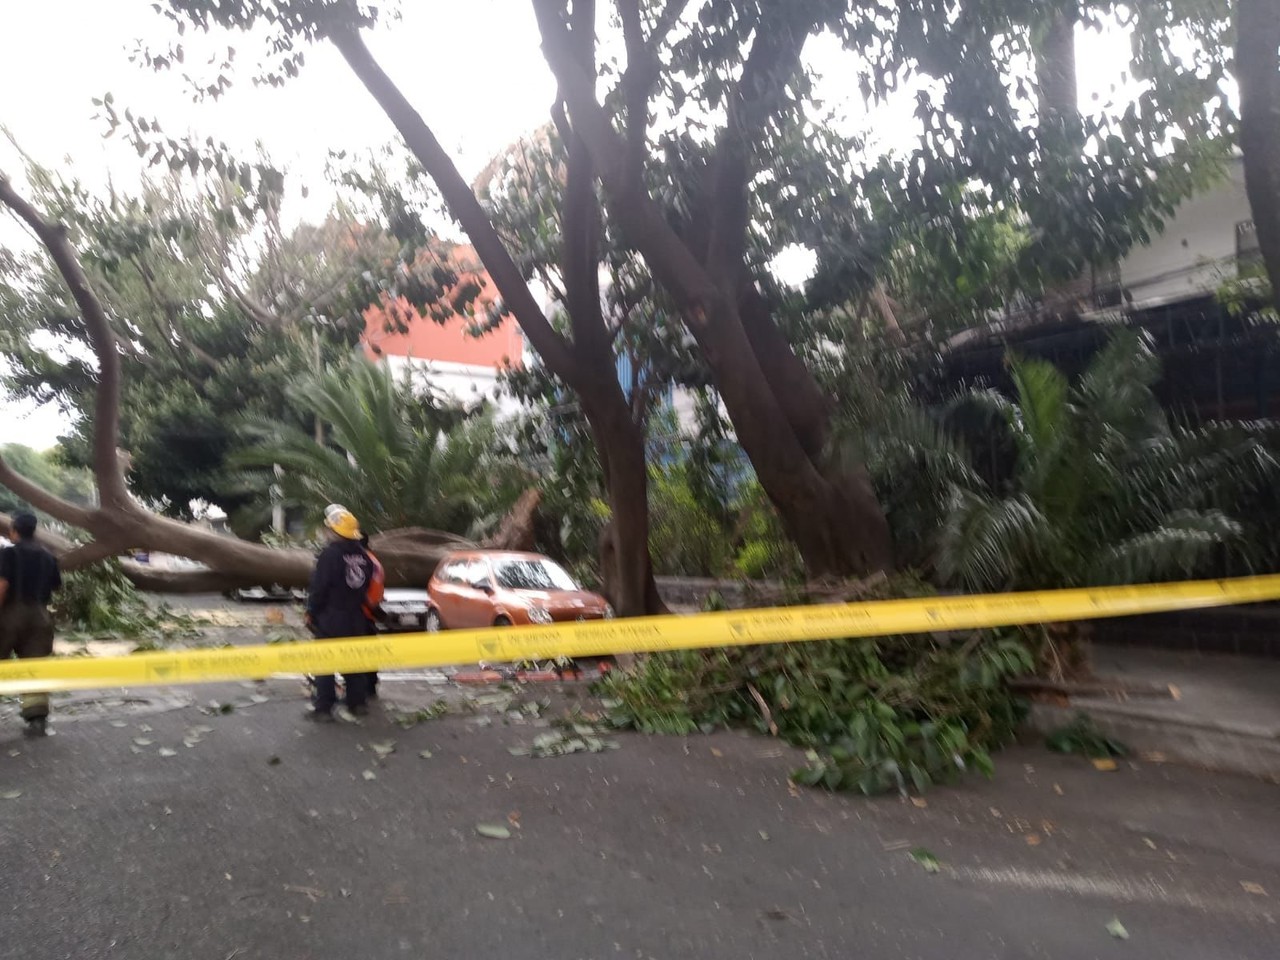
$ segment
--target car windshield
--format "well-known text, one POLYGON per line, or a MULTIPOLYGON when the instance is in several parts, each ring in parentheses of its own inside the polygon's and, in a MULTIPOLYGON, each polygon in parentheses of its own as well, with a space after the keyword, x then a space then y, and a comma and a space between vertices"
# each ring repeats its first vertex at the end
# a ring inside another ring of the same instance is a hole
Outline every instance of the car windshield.
POLYGON ((555 590, 574 591, 580 589, 569 574, 557 564, 547 559, 500 560, 494 564, 497 583, 503 588, 518 590, 555 590))

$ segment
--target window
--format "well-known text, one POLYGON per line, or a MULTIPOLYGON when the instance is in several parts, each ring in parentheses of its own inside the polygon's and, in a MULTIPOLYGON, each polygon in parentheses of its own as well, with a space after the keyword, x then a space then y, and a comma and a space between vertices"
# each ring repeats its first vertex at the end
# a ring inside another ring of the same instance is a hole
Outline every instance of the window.
POLYGON ((499 585, 506 589, 523 590, 550 590, 575 591, 579 589, 577 585, 565 570, 552 561, 544 559, 502 560, 496 564, 496 577, 499 585))

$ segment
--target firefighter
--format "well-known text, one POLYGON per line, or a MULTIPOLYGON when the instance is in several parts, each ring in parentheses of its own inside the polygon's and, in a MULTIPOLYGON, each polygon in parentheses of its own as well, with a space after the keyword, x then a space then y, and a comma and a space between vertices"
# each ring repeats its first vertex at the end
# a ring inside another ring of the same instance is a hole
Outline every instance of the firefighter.
MULTIPOLYGON (((307 623, 313 635, 321 639, 369 635, 373 628, 365 613, 366 596, 374 571, 373 564, 361 543, 361 534, 356 517, 342 505, 332 504, 326 508, 324 522, 329 542, 320 553, 309 586, 307 606, 307 623)), ((317 722, 333 722, 337 697, 336 676, 316 676, 313 706, 306 717, 317 722)), ((368 713, 368 674, 350 674, 345 676, 345 706, 352 715, 360 716, 368 713)))

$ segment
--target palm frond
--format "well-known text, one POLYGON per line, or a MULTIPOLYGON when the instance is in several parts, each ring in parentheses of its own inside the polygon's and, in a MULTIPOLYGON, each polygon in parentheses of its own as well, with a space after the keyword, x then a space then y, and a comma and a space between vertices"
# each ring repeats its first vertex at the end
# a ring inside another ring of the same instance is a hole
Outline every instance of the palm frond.
POLYGON ((1092 565, 1091 578, 1095 583, 1108 584, 1149 582, 1176 577, 1190 577, 1197 574, 1216 549, 1236 543, 1242 535, 1242 526, 1218 511, 1181 511, 1169 516, 1156 528, 1133 536, 1102 550, 1092 565))
POLYGON ((231 459, 236 466, 261 471, 278 467, 284 472, 278 483, 287 501, 315 515, 329 502, 344 502, 370 531, 407 526, 433 527, 463 534, 481 514, 505 511, 519 491, 492 482, 490 475, 501 471, 502 458, 491 425, 474 429, 453 410, 425 410, 436 398, 362 358, 345 366, 323 372, 295 386, 291 393, 296 404, 326 425, 322 444, 310 433, 273 421, 246 419, 240 428, 247 445, 231 459))
POLYGON ((1037 557, 1049 553, 1055 534, 1047 519, 1033 499, 1023 494, 995 500, 968 490, 957 489, 938 541, 937 568, 944 579, 974 590, 1004 589, 1016 584, 1020 573, 1033 563, 1037 557))

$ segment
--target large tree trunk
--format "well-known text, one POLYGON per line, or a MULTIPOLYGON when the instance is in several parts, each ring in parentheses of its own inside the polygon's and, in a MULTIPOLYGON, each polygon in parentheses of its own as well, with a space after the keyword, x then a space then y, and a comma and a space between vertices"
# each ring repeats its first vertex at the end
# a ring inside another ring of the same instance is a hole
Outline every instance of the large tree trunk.
MULTIPOLYGON (((595 97, 595 72, 583 68, 558 0, 534 0, 545 55, 558 81, 576 133, 587 147, 604 186, 610 212, 655 278, 678 302, 684 322, 697 341, 742 445, 813 575, 864 573, 883 569, 892 562, 888 526, 861 467, 842 472, 828 466, 826 446, 830 422, 829 405, 760 300, 744 295, 746 265, 745 246, 750 214, 747 189, 750 179, 749 144, 772 116, 799 66, 802 47, 813 26, 810 6, 777 4, 767 15, 780 21, 761 24, 727 109, 728 119, 717 140, 711 175, 696 209, 705 210, 707 222, 682 237, 649 192, 643 177, 642 135, 625 141, 595 97)), ((632 70, 645 71, 645 58, 629 56, 623 88, 633 82, 632 70)), ((633 17, 628 50, 641 48, 633 17)))
POLYGON ((1275 0, 1237 0, 1237 39, 1235 73, 1240 93, 1240 136, 1246 188, 1261 254, 1271 286, 1274 304, 1280 309, 1280 3, 1275 0))
MULTIPOLYGON (((1031 44, 1035 61, 1037 89, 1037 132, 1044 163, 1066 170, 1076 163, 1084 144, 1078 102, 1077 65, 1075 31, 1079 14, 1060 8, 1047 8, 1040 14, 1041 18, 1031 26, 1031 44)), ((1070 312, 1093 292, 1093 272, 1089 263, 1077 263, 1070 276, 1061 279, 1043 293, 1044 308, 1052 313, 1070 312)))
POLYGON ((706 352, 738 439, 756 471, 759 480, 799 550, 811 577, 858 575, 888 569, 893 564, 890 531, 865 469, 858 465, 841 468, 827 449, 831 413, 807 368, 797 359, 771 318, 756 306, 751 324, 760 342, 769 344, 769 362, 762 362, 740 320, 735 304, 725 303, 713 335, 703 334, 710 348, 706 352))
POLYGON ((644 428, 632 419, 628 405, 583 396, 583 401, 601 462, 610 509, 610 520, 602 532, 599 546, 603 593, 621 616, 666 612, 666 608, 658 592, 654 578, 648 542, 649 526, 648 485, 644 428))
MULTIPOLYGON (((209 563, 210 569, 170 570, 125 559, 121 565, 126 575, 140 589, 157 592, 180 593, 219 592, 235 588, 276 585, 293 588, 307 587, 315 558, 307 551, 277 549, 195 529, 202 543, 166 535, 175 526, 185 526, 165 519, 163 527, 154 527, 144 518, 124 547, 106 549, 99 540, 81 547, 45 527, 39 530, 36 539, 58 557, 64 570, 73 572, 126 552, 131 548, 144 548, 209 563)), ((412 528, 392 531, 372 538, 371 546, 383 564, 388 587, 425 587, 441 559, 456 550, 475 548, 471 542, 447 533, 412 528)), ((0 513, 0 535, 11 536, 11 518, 0 513)))
MULTIPOLYGON (((427 124, 373 58, 356 30, 339 28, 329 37, 438 187, 451 213, 459 220, 503 298, 543 362, 576 393, 592 429, 604 471, 612 518, 601 547, 606 589, 618 615, 631 616, 662 611, 648 552, 648 509, 643 427, 630 418, 628 404, 616 377, 609 334, 600 315, 598 217, 589 153, 570 136, 570 157, 562 219, 565 246, 562 267, 574 339, 568 341, 551 326, 486 213, 427 124)), ((574 57, 589 65, 594 50, 594 4, 574 4, 577 23, 574 57)))

